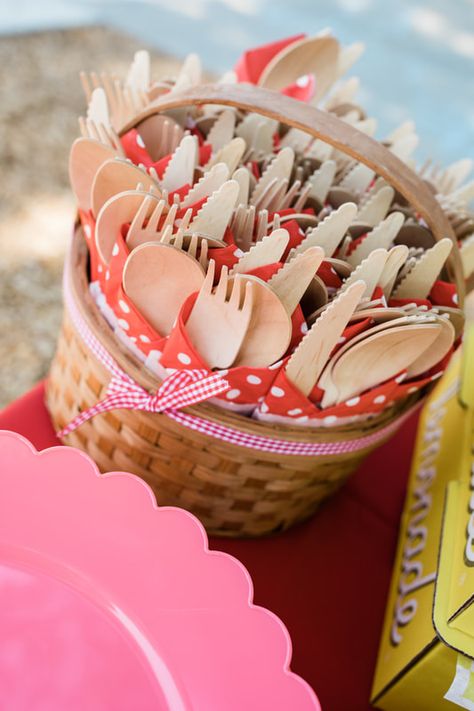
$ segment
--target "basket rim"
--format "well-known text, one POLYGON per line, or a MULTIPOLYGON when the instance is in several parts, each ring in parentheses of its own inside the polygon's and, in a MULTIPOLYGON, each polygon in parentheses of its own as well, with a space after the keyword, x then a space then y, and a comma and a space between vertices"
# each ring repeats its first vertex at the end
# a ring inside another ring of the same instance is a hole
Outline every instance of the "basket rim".
POLYGON ((441 205, 419 175, 381 143, 333 114, 274 90, 247 83, 228 84, 211 83, 196 86, 171 94, 164 94, 153 101, 140 113, 121 126, 119 133, 122 135, 142 121, 155 114, 191 106, 201 106, 207 104, 233 107, 237 109, 262 115, 307 133, 314 138, 323 140, 350 157, 371 168, 408 201, 430 228, 436 241, 448 236, 453 241, 453 247, 445 265, 452 281, 456 284, 460 307, 464 304, 465 286, 461 260, 454 231, 441 205))
MULTIPOLYGON (((183 412, 205 419, 212 423, 226 425, 240 432, 263 437, 274 437, 293 442, 336 442, 342 439, 349 440, 374 433, 386 427, 403 415, 420 400, 419 393, 415 393, 401 404, 387 408, 381 413, 362 422, 316 428, 300 425, 291 426, 286 424, 260 421, 208 402, 204 402, 184 408, 183 412)), ((118 340, 93 299, 89 289, 89 281, 87 273, 88 250, 82 227, 77 219, 74 227, 72 237, 66 259, 65 269, 69 269, 71 292, 79 312, 93 334, 116 361, 121 368, 146 390, 155 392, 162 382, 152 371, 118 340)), ((105 379, 110 377, 107 371, 101 363, 105 379)), ((91 352, 90 357, 96 359, 91 352)))

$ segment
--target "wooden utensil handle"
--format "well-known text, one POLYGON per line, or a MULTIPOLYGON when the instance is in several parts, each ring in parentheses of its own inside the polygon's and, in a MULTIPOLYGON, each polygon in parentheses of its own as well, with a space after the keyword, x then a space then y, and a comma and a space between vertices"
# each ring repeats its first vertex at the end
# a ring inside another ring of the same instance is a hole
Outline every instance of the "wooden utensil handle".
POLYGON ((335 115, 273 91, 248 84, 210 84, 194 87, 184 92, 161 96, 121 130, 122 134, 151 115, 173 109, 192 105, 209 104, 225 105, 260 114, 306 132, 313 137, 320 139, 372 169, 401 194, 426 222, 437 241, 445 237, 451 238, 455 245, 447 265, 451 278, 456 282, 461 304, 464 296, 464 281, 460 256, 453 230, 440 205, 424 181, 386 147, 342 120, 335 115))

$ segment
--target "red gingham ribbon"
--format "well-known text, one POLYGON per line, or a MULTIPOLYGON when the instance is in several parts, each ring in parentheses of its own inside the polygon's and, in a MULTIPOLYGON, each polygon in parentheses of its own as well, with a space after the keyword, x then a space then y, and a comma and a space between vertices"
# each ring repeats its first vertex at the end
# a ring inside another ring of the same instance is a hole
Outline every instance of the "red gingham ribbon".
POLYGON ((58 433, 58 437, 64 437, 88 420, 97 414, 116 409, 122 409, 141 410, 149 412, 160 413, 177 410, 213 397, 229 389, 229 383, 217 373, 206 377, 206 370, 183 370, 175 372, 165 379, 160 387, 156 392, 151 394, 139 385, 123 371, 112 375, 105 398, 90 408, 80 413, 63 429, 58 433))
POLYGON ((70 265, 70 257, 66 262, 64 274, 64 294, 65 306, 78 333, 90 350, 112 375, 105 399, 79 415, 57 435, 63 437, 96 414, 117 408, 138 409, 153 412, 161 412, 183 426, 214 438, 236 445, 282 455, 316 456, 357 452, 381 442, 398 429, 403 422, 419 407, 419 403, 398 418, 379 430, 355 439, 327 442, 285 440, 251 433, 183 412, 179 408, 199 402, 226 390, 229 386, 218 372, 204 378, 205 370, 177 370, 163 382, 155 394, 151 394, 139 385, 126 373, 122 370, 103 345, 98 341, 79 312, 71 288, 70 265))

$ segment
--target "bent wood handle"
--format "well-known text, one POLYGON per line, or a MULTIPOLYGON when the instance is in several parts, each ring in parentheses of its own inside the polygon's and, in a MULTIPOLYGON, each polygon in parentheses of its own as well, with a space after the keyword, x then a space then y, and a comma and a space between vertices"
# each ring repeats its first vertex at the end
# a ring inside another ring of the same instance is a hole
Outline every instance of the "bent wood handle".
POLYGON ((150 116, 160 112, 192 105, 211 104, 225 105, 260 114, 292 127, 299 129, 329 144, 372 169, 398 191, 426 222, 437 241, 445 237, 451 238, 454 244, 447 266, 450 276, 456 284, 461 304, 464 296, 464 281, 460 256, 453 230, 443 210, 427 185, 418 175, 383 145, 332 114, 271 90, 247 84, 210 84, 197 86, 180 93, 163 95, 153 102, 121 130, 122 134, 150 116))

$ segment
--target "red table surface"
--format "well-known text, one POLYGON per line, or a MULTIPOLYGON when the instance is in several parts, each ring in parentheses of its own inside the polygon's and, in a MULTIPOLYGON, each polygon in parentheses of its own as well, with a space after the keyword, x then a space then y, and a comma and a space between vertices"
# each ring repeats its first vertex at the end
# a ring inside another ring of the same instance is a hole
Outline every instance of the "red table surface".
MULTIPOLYGON (((366 711, 370 708, 369 697, 397 537, 397 532, 416 429, 416 416, 409 419, 390 441, 371 455, 339 494, 329 500, 311 520, 277 536, 250 540, 211 539, 210 547, 226 551, 235 556, 247 567, 253 580, 255 602, 275 612, 287 626, 293 642, 292 669, 306 679, 315 689, 324 711, 366 711)), ((0 428, 16 431, 26 437, 40 450, 58 444, 44 402, 43 384, 39 385, 0 413, 0 428)))

